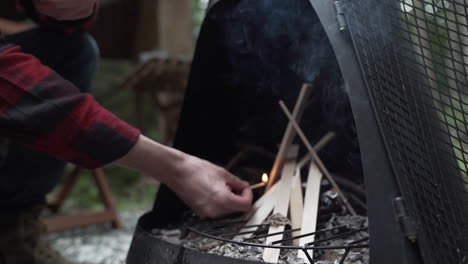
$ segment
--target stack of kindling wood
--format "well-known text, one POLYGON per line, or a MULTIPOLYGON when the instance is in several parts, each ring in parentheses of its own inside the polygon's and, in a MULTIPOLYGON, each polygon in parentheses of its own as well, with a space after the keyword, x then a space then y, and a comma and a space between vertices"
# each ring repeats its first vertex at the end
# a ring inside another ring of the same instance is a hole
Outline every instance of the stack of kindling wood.
MULTIPOLYGON (((296 104, 292 114, 282 101, 280 105, 289 119, 289 123, 284 134, 281 144, 272 169, 265 194, 255 202, 250 212, 245 216, 248 221, 240 232, 245 235, 236 236, 235 241, 250 237, 258 226, 272 214, 279 214, 290 218, 291 228, 300 230, 291 234, 295 236, 315 232, 316 228, 321 181, 323 175, 331 183, 352 215, 356 214, 336 183, 318 156, 317 151, 324 146, 334 137, 333 133, 327 134, 313 147, 307 139, 298 124, 303 112, 306 101, 311 91, 310 84, 304 84, 301 90, 296 104), (298 160, 298 146, 292 144, 296 133, 309 152, 304 158, 298 160), (303 193, 301 171, 307 164, 309 167, 305 191, 305 196, 303 193)), ((274 241, 282 240, 286 225, 270 225, 268 234, 277 234, 267 237, 265 244, 270 244, 274 241)), ((270 263, 278 263, 280 248, 265 248, 263 255, 263 261, 270 263)), ((306 236, 293 241, 293 245, 304 246, 314 241, 314 236, 306 236)), ((310 263, 301 249, 297 255, 310 263)), ((309 255, 313 257, 313 252, 308 250, 309 255)))

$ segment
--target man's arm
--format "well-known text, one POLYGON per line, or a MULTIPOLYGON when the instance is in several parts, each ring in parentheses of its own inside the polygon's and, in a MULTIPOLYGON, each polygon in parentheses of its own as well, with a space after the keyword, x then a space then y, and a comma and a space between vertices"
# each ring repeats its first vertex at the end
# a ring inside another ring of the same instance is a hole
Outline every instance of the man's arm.
POLYGON ((30 145, 33 149, 46 152, 60 159, 65 160, 86 168, 96 168, 113 162, 118 165, 127 167, 150 176, 165 183, 197 213, 203 216, 216 217, 232 212, 248 210, 252 199, 252 193, 246 182, 240 180, 223 169, 210 163, 179 151, 159 144, 143 136, 135 129, 119 119, 111 113, 97 104, 90 94, 80 94, 78 89, 30 55, 21 52, 19 47, 4 43, 0 42, 0 135, 30 145))
POLYGON ((81 94, 75 86, 62 78, 31 55, 22 53, 19 47, 3 43, 0 47, 0 117, 1 135, 26 143, 36 150, 45 151, 59 158, 76 164, 86 168, 95 168, 111 162, 123 156, 133 147, 139 136, 139 131, 133 128, 102 107, 88 94, 81 94))
POLYGON ((115 164, 127 167, 153 177, 166 184, 188 205, 199 215, 209 217, 215 217, 234 212, 245 211, 249 211, 252 200, 252 193, 248 183, 239 179, 220 167, 206 161, 179 151, 175 149, 164 146, 149 139, 141 135, 140 138, 136 144, 127 155, 116 161, 115 164))

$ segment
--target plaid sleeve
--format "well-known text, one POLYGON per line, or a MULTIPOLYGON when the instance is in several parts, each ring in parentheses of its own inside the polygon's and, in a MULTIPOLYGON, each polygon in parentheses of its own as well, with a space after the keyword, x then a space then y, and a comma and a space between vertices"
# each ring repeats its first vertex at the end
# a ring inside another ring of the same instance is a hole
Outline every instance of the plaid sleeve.
POLYGON ((36 58, 21 52, 19 47, 0 43, 0 135, 28 144, 35 150, 46 152, 60 159, 68 161, 85 168, 93 168, 100 167, 121 158, 131 149, 138 139, 140 132, 121 120, 105 109, 98 105, 91 95, 80 93, 76 87, 39 62, 36 58))
POLYGON ((93 14, 90 17, 74 21, 60 21, 51 17, 43 15, 37 12, 33 2, 33 0, 17 0, 18 7, 22 10, 32 19, 38 23, 45 27, 57 29, 65 32, 69 33, 89 28, 95 21, 97 16, 98 11, 99 1, 96 2, 93 14))

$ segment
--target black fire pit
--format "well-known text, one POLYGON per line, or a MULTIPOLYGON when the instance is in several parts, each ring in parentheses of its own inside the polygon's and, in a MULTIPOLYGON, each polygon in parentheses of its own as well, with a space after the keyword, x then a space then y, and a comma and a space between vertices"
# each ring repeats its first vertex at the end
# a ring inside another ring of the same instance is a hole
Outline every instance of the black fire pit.
MULTIPOLYGON (((132 245, 131 251, 136 251, 141 252, 146 257, 146 261, 158 263, 216 263, 213 261, 224 261, 221 263, 255 263, 255 261, 242 260, 242 256, 238 255, 235 259, 231 258, 223 257, 213 254, 202 253, 201 248, 209 246, 202 250, 206 252, 209 249, 215 248, 223 244, 234 244, 239 246, 246 251, 256 248, 275 248, 283 250, 289 250, 293 253, 299 251, 304 252, 310 263, 314 263, 312 259, 311 250, 329 251, 338 250, 343 250, 335 257, 340 264, 344 263, 351 251, 370 247, 368 244, 369 239, 366 227, 353 227, 349 225, 343 225, 321 230, 306 234, 300 235, 292 235, 293 232, 299 230, 291 229, 281 232, 287 237, 267 245, 258 241, 269 236, 277 235, 279 233, 267 234, 269 224, 255 225, 256 230, 252 231, 238 232, 243 226, 250 228, 254 226, 244 226, 246 221, 232 220, 225 220, 200 221, 181 228, 187 232, 184 236, 198 236, 198 241, 204 242, 204 244, 200 244, 198 250, 195 250, 184 247, 169 238, 156 233, 154 227, 157 220, 157 216, 150 213, 141 218, 132 245), (308 236, 316 236, 321 238, 311 243, 304 246, 295 246, 288 243, 296 239, 308 236), (363 235, 357 239, 349 240, 344 244, 340 239, 357 235, 359 234, 363 235), (234 238, 238 235, 251 234, 256 233, 251 237, 240 240, 234 238), (219 242, 212 245, 206 243, 208 240, 214 242, 219 242), (203 241, 199 238, 208 238, 203 241), (331 243, 325 246, 324 243, 331 243), (139 248, 132 248, 137 245, 139 248), (151 243, 146 243, 149 241, 154 241, 151 243), (144 243, 144 247, 139 247, 144 243)), ((141 263, 142 260, 140 255, 130 254, 127 263, 141 263)), ((289 263, 298 263, 296 258, 291 258, 289 263)), ((195 240, 185 240, 193 244, 195 240)), ((253 257, 246 254, 244 255, 254 259, 253 257)))
MULTIPOLYGON (((426 1, 374 0, 221 0, 208 13, 200 33, 175 144, 176 148, 222 165, 227 164, 243 145, 253 145, 274 153, 287 121, 276 103, 283 99, 291 110, 303 82, 311 83, 315 89, 307 105, 301 125, 311 142, 315 142, 331 130, 338 136, 320 154, 329 170, 358 185, 365 182, 370 239, 356 240, 356 246, 370 245, 371 264, 442 264, 468 264, 468 80, 466 2, 456 0, 430 3, 426 1)), ((203 253, 163 241, 151 233, 153 229, 182 225, 189 209, 166 187, 162 185, 153 210, 140 219, 128 257, 128 264, 153 263, 254 263, 203 253)), ((268 161, 248 160, 244 164, 268 171, 272 164, 268 161)), ((188 231, 209 235, 195 226, 187 226, 188 231)), ((347 252, 353 244, 340 245, 347 252)), ((227 239, 228 243, 246 243, 227 239)))
POLYGON ((126 262, 130 264, 151 263, 166 263, 177 264, 181 263, 188 264, 221 263, 232 264, 240 264, 257 263, 255 262, 222 257, 217 255, 204 253, 167 242, 157 238, 156 236, 152 235, 151 231, 154 227, 155 222, 157 222, 158 217, 152 213, 148 213, 140 218, 132 243, 129 254, 126 262))

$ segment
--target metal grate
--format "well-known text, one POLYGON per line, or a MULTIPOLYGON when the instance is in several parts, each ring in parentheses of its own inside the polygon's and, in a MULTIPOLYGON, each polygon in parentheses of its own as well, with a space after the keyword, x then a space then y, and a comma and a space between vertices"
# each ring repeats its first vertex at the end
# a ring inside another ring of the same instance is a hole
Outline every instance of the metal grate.
POLYGON ((209 223, 203 222, 187 226, 188 230, 196 234, 212 239, 227 243, 231 243, 243 246, 247 246, 265 248, 273 248, 289 250, 302 250, 310 262, 315 264, 309 250, 327 251, 328 250, 345 250, 337 263, 342 264, 344 263, 352 249, 369 248, 369 238, 367 232, 367 227, 358 228, 345 225, 320 230, 311 233, 299 235, 292 235, 301 229, 291 229, 281 232, 268 234, 270 224, 265 224, 245 226, 246 221, 221 221, 214 223, 209 223), (292 241, 309 236, 315 236, 319 238, 314 241, 303 246, 295 246, 291 244, 292 241), (263 239, 272 236, 276 236, 280 234, 284 235, 284 238, 273 242, 269 244, 260 243, 258 239, 263 239), (334 245, 327 245, 339 239, 353 237, 359 236, 360 237, 344 244, 334 245), (236 236, 250 234, 253 236, 241 240, 235 239, 236 236), (250 231, 238 232, 243 228, 255 229, 250 231))
POLYGON ((468 5, 466 0, 440 1, 408 0, 343 0, 348 24, 384 139, 403 195, 408 202, 411 216, 416 220, 419 228, 418 240, 425 263, 468 263, 468 73, 468 5))

